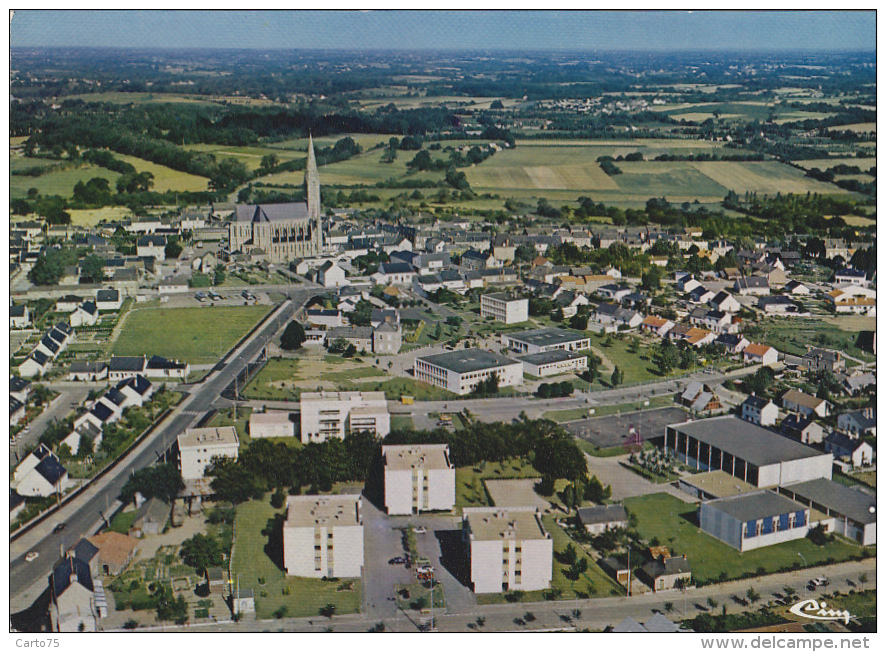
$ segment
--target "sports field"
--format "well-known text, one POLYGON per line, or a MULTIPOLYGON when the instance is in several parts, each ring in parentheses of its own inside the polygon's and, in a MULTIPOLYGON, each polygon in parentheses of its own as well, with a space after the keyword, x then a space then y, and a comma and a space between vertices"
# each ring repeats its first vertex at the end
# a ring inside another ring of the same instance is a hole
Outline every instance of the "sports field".
POLYGON ((86 182, 93 178, 98 177, 107 179, 113 189, 119 174, 115 172, 93 165, 85 164, 79 166, 47 173, 38 177, 22 176, 10 176, 10 195, 13 199, 26 197, 29 188, 36 188, 41 195, 57 195, 67 198, 72 197, 74 187, 78 181, 86 182))
POLYGON ((128 314, 121 334, 110 350, 115 355, 156 355, 193 364, 208 364, 216 362, 260 320, 269 310, 269 306, 236 306, 232 307, 193 308, 150 308, 135 310, 128 314))
POLYGON ((208 190, 208 179, 203 177, 183 172, 136 157, 114 153, 115 158, 133 165, 138 172, 148 172, 154 175, 154 184, 152 188, 155 192, 178 191, 186 191, 199 192, 208 190))

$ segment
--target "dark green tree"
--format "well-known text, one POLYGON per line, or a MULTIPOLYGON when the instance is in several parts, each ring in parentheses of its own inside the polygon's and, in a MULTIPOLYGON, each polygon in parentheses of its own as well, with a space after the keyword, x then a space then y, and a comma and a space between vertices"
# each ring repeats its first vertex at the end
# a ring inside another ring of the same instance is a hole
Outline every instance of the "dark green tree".
POLYGON ((306 335, 304 327, 297 321, 293 320, 288 324, 281 337, 281 342, 280 346, 284 350, 290 351, 300 349, 306 340, 306 335))

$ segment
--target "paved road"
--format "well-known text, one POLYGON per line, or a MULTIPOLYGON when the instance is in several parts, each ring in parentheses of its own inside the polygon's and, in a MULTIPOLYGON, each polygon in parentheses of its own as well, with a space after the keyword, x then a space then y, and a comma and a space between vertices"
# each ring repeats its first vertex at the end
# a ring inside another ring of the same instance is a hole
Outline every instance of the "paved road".
POLYGON ((92 387, 83 385, 71 388, 59 388, 52 384, 48 384, 50 388, 60 392, 59 396, 36 418, 30 423, 28 433, 19 433, 19 438, 15 446, 10 446, 10 469, 16 466, 27 449, 36 446, 40 436, 53 419, 63 419, 76 407, 83 403, 92 387))
MULTIPOLYGON (((828 591, 857 588, 857 577, 865 572, 869 579, 864 589, 876 589, 876 558, 860 562, 849 562, 825 568, 816 568, 688 590, 685 594, 674 591, 630 597, 618 597, 584 600, 475 606, 457 613, 452 609, 436 618, 438 631, 454 632, 483 631, 493 632, 571 630, 588 628, 596 631, 617 624, 628 615, 642 622, 652 616, 655 611, 665 611, 665 602, 672 602, 674 610, 670 616, 674 621, 689 618, 708 611, 707 601, 709 597, 718 602, 717 612, 725 605, 729 614, 754 609, 780 595, 786 585, 797 591, 797 600, 802 599, 806 585, 810 579, 824 574, 832 581, 828 591), (761 595, 761 601, 756 605, 743 605, 735 599, 742 601, 749 587, 761 595), (536 619, 522 626, 514 621, 522 617, 530 611, 536 619), (579 619, 572 616, 574 608, 582 611, 579 619), (477 627, 477 617, 485 618, 484 625, 477 627)), ((372 613, 336 617, 331 619, 317 617, 262 621, 246 619, 238 623, 221 623, 198 628, 183 628, 165 627, 167 631, 323 632, 329 629, 338 632, 363 632, 383 621, 386 631, 416 632, 415 623, 401 615, 385 617, 372 613)))
POLYGON ((210 410, 220 394, 244 368, 285 325, 295 312, 313 293, 313 289, 296 289, 289 295, 294 299, 285 305, 246 342, 233 353, 221 370, 212 372, 199 384, 192 387, 191 392, 166 420, 116 468, 56 513, 10 544, 10 590, 12 612, 28 607, 45 587, 46 578, 59 556, 60 545, 71 546, 81 537, 94 533, 131 473, 156 462, 182 432, 210 410), (31 550, 40 552, 39 559, 29 563, 24 561, 24 555, 31 550), (51 530, 59 521, 67 524, 64 532, 56 534, 51 530))

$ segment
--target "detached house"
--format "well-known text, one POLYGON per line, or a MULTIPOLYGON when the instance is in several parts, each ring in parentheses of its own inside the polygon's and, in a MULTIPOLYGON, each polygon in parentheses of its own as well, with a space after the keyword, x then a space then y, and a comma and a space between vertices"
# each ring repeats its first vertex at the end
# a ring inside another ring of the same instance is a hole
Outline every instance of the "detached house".
POLYGON ((761 426, 774 426, 778 417, 778 407, 771 401, 751 394, 742 404, 742 419, 761 426))
POLYGON ((752 276, 739 278, 735 283, 732 290, 737 294, 744 296, 750 295, 765 296, 770 294, 769 279, 762 277, 752 276))
POLYGON ((30 314, 26 305, 12 305, 10 308, 10 329, 16 329, 27 328, 31 322, 30 314))
POLYGON ((774 348, 770 346, 756 343, 750 343, 742 352, 743 358, 746 363, 755 364, 761 364, 764 366, 769 366, 778 362, 778 351, 774 348))
POLYGON ((671 329, 675 326, 674 321, 651 315, 645 318, 641 323, 641 330, 659 337, 664 337, 670 329, 671 329))
POLYGON ((814 415, 823 418, 828 416, 830 405, 826 400, 811 396, 801 391, 794 389, 790 389, 782 397, 782 406, 786 411, 793 412, 806 416, 810 416, 814 415))

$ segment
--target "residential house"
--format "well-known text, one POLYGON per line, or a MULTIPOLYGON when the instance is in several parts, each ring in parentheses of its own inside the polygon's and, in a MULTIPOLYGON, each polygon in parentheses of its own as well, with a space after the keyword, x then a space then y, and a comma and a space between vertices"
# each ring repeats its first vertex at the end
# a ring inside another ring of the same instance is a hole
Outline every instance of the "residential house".
POLYGON ((161 235, 146 235, 138 238, 136 245, 136 253, 138 257, 152 257, 158 261, 165 261, 165 250, 167 243, 166 237, 161 235))
POLYGON ((86 301, 77 308, 70 316, 70 323, 73 327, 88 326, 94 326, 98 320, 98 309, 96 305, 93 301, 86 301))
POLYGON ((770 366, 776 364, 778 360, 778 351, 773 347, 767 345, 751 343, 746 346, 742 352, 744 362, 750 364, 760 364, 763 366, 770 366))
POLYGON ((316 326, 324 326, 327 328, 339 327, 344 325, 343 310, 319 309, 311 309, 305 311, 305 321, 309 324, 316 326))
POLYGON ((758 308, 768 315, 797 315, 801 314, 801 307, 791 297, 784 295, 763 296, 758 299, 758 308))
POLYGON ((832 453, 835 459, 847 460, 851 463, 853 467, 862 467, 871 465, 875 457, 875 453, 872 446, 865 440, 851 437, 837 431, 833 431, 824 438, 824 447, 826 452, 832 453))
POLYGON ((842 413, 838 416, 837 423, 838 429, 851 436, 858 437, 865 435, 876 436, 876 408, 869 407, 842 413))
POLYGON ((193 480, 200 480, 205 476, 205 472, 215 457, 227 457, 237 460, 239 451, 239 440, 235 428, 231 426, 226 427, 188 428, 184 434, 178 435, 179 461, 182 479, 186 481, 193 480))
POLYGON ((844 376, 843 375, 841 383, 845 392, 852 396, 856 396, 860 394, 870 387, 876 387, 876 375, 871 372, 854 372, 844 376))
POLYGON ((10 428, 15 426, 26 416, 25 404, 10 394, 10 428))
POLYGON ((714 292, 701 285, 700 285, 689 292, 689 300, 695 303, 700 303, 702 304, 710 302, 716 295, 714 292))
POLYGON ((829 350, 818 348, 810 348, 803 357, 803 366, 807 369, 813 371, 824 371, 837 372, 845 367, 845 361, 840 351, 829 350))
POLYGON ((786 283, 783 289, 786 294, 797 296, 808 296, 811 292, 808 286, 796 280, 791 280, 786 283))
POLYGON ((70 364, 67 380, 72 381, 80 381, 93 382, 106 379, 108 374, 108 368, 106 363, 98 361, 93 362, 75 361, 70 364))
POLYGON ((778 407, 770 400, 759 397, 752 394, 742 403, 741 413, 742 419, 761 426, 774 426, 778 417, 778 407))
POLYGON ((336 261, 327 261, 317 269, 317 282, 324 287, 339 287, 347 284, 345 271, 340 267, 336 261))
POLYGON ((83 302, 83 298, 75 295, 66 295, 56 300, 55 311, 67 313, 72 312, 83 302))
POLYGON ((830 403, 824 399, 811 396, 797 389, 790 389, 781 397, 783 410, 790 412, 794 412, 806 416, 810 416, 814 415, 823 418, 829 416, 830 403))
POLYGON ((171 509, 170 505, 158 498, 152 497, 141 504, 136 510, 134 519, 129 531, 130 537, 143 538, 147 536, 160 534, 165 528, 170 519, 171 509))
POLYGON ((146 356, 112 356, 108 364, 108 379, 111 381, 117 381, 145 374, 147 367, 147 360, 146 356))
MULTIPOLYGON (((68 476, 68 472, 60 462, 55 454, 50 453, 44 455, 28 472, 24 473, 14 488, 21 496, 38 496, 45 497, 61 494, 73 484, 68 476)), ((18 467, 15 474, 18 475, 18 467)))
POLYGON ((31 391, 32 385, 31 381, 25 379, 18 376, 10 376, 9 383, 9 389, 10 395, 23 403, 26 403, 31 391))
POLYGON ((462 253, 461 262, 461 266, 471 270, 492 269, 502 266, 502 262, 497 259, 491 251, 484 252, 480 252, 470 249, 462 253))
POLYGON ((149 378, 156 379, 177 379, 183 381, 187 379, 191 368, 187 362, 181 362, 177 360, 169 360, 155 355, 150 357, 146 363, 144 375, 149 378))
POLYGON ((9 310, 10 314, 10 329, 18 329, 27 328, 31 323, 31 317, 27 305, 11 305, 9 310))
POLYGON ((383 321, 373 330, 372 349, 373 353, 379 355, 393 355, 398 353, 402 346, 402 329, 399 322, 383 321))
POLYGON ((37 376, 44 375, 52 368, 52 358, 39 349, 35 349, 24 362, 19 365, 18 370, 19 375, 25 378, 31 378, 37 376))
POLYGON ((837 287, 845 285, 854 285, 863 287, 867 287, 871 283, 867 278, 866 273, 862 270, 857 270, 850 267, 847 267, 840 270, 835 273, 834 286, 837 287))
POLYGON ((649 315, 640 323, 641 331, 649 333, 663 338, 671 328, 672 329, 675 325, 673 321, 660 317, 649 315))
POLYGON ((161 294, 181 294, 189 292, 189 287, 188 278, 182 275, 164 277, 158 284, 158 292, 161 294))
POLYGON ((698 381, 691 381, 686 386, 680 397, 680 402, 684 407, 688 407, 693 413, 701 413, 710 412, 721 409, 723 406, 713 389, 709 386, 698 381))
POLYGON ((805 417, 795 414, 789 414, 781 421, 780 428, 781 433, 808 445, 821 443, 826 435, 821 425, 805 417))
POLYGON ((680 588, 684 583, 688 586, 692 578, 691 566, 685 555, 681 556, 666 556, 660 555, 643 565, 637 573, 637 577, 651 588, 654 592, 671 590, 680 588))
POLYGON ((582 508, 578 510, 578 517, 580 522, 590 534, 599 534, 609 529, 622 528, 628 528, 628 515, 623 505, 617 504, 604 505, 582 508))
POLYGON ((91 536, 86 540, 97 549, 97 564, 99 573, 116 576, 123 572, 132 561, 139 549, 138 541, 132 537, 113 531, 108 531, 103 533, 91 536))
POLYGON ((597 288, 596 293, 597 294, 602 297, 614 301, 620 301, 632 292, 631 288, 627 285, 615 284, 607 284, 597 288))
POLYGON ((768 279, 756 276, 738 278, 733 287, 734 293, 743 296, 753 295, 760 296, 765 296, 770 294, 770 288, 768 279))
POLYGON ((121 310, 123 299, 121 293, 116 289, 103 289, 96 292, 96 305, 99 311, 110 311, 121 310))
POLYGON ((714 341, 715 344, 722 347, 732 354, 737 354, 741 352, 751 344, 743 335, 732 333, 720 333, 714 341))
POLYGON ((55 567, 49 577, 49 614, 52 631, 63 633, 74 632, 98 632, 99 610, 96 599, 96 589, 89 566, 86 562, 73 556, 65 556, 55 567))
POLYGON ((379 265, 377 272, 371 275, 373 282, 380 285, 390 285, 411 286, 416 273, 410 264, 403 262, 389 262, 379 265))
POLYGON ((616 326, 620 328, 637 328, 643 321, 643 316, 639 313, 635 311, 623 308, 615 304, 603 303, 598 306, 592 314, 593 321, 603 324, 616 326))

